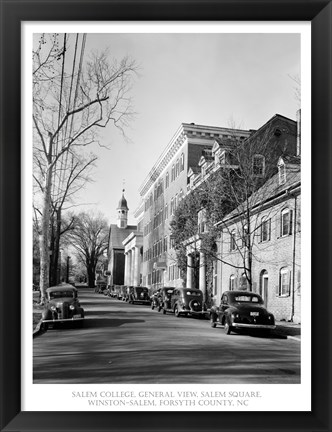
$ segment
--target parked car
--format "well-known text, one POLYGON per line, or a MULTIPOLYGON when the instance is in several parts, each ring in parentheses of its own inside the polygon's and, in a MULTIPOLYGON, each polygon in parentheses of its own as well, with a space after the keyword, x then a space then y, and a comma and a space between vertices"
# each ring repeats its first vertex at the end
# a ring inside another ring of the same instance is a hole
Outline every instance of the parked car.
POLYGON ((150 304, 150 301, 149 290, 147 287, 135 286, 131 286, 128 290, 128 301, 133 304, 136 303, 146 304, 150 304))
POLYGON ((68 285, 61 287, 51 287, 46 290, 46 303, 42 315, 42 326, 47 329, 49 323, 65 322, 72 321, 72 322, 81 321, 84 319, 84 309, 80 305, 78 298, 78 290, 74 287, 68 285))
POLYGON ((161 288, 160 288, 155 291, 154 291, 150 297, 151 304, 151 308, 152 310, 159 307, 160 302, 161 288))
POLYGON ((229 335, 232 330, 246 329, 255 330, 262 330, 269 331, 275 328, 275 319, 273 314, 269 313, 264 306, 264 301, 260 295, 252 292, 242 291, 225 291, 221 298, 220 306, 211 308, 210 315, 210 321, 213 328, 219 324, 223 326, 225 333, 229 335))
POLYGON ((114 285, 114 291, 112 293, 112 297, 119 299, 120 299, 120 293, 121 285, 114 285))
POLYGON ((122 299, 120 300, 125 301, 127 296, 127 289, 128 287, 124 285, 121 285, 120 287, 119 296, 118 294, 118 299, 122 299))
POLYGON ((106 295, 110 297, 114 297, 115 295, 115 286, 113 285, 108 285, 106 292, 105 296, 106 295))
POLYGON ((160 293, 158 299, 158 303, 157 308, 159 313, 162 309, 164 314, 165 314, 167 310, 171 310, 171 298, 174 292, 175 288, 176 287, 163 287, 160 291, 160 293))
POLYGON ((204 317, 207 312, 206 307, 203 301, 203 294, 201 290, 192 288, 176 288, 171 297, 170 305, 170 309, 163 309, 163 313, 166 313, 168 311, 174 313, 176 317, 185 316, 193 316, 204 317))

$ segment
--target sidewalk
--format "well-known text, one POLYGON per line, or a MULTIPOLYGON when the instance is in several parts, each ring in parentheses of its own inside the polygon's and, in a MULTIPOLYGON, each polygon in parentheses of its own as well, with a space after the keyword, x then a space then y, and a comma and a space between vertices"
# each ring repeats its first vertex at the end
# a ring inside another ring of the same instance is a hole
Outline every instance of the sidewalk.
POLYGON ((301 341, 301 324, 297 324, 292 322, 282 321, 276 321, 276 327, 275 332, 280 335, 285 336, 287 336, 287 338, 295 339, 296 340, 301 341))

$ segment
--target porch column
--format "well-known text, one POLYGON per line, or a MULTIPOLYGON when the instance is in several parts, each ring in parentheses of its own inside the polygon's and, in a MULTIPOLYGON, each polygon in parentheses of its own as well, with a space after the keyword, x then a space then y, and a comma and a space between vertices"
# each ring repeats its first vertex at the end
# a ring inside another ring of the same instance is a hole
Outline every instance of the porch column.
POLYGON ((135 246, 134 251, 135 258, 134 265, 134 281, 133 285, 136 286, 140 285, 140 251, 139 247, 135 246))
POLYGON ((206 275, 205 258, 205 254, 202 252, 200 252, 199 274, 199 288, 202 292, 204 301, 205 301, 206 287, 206 275))
POLYGON ((124 281, 124 285, 128 285, 128 269, 129 261, 128 252, 125 252, 125 264, 124 281))
POLYGON ((131 249, 131 268, 130 279, 130 283, 129 285, 133 286, 134 284, 134 275, 135 259, 135 248, 131 249))
POLYGON ((131 285, 131 271, 132 261, 132 257, 131 250, 130 250, 126 253, 128 253, 128 264, 127 277, 127 281, 126 285, 131 285))
POLYGON ((191 254, 188 254, 187 257, 187 281, 186 285, 188 288, 192 288, 193 282, 193 266, 192 268, 193 262, 193 258, 191 254))

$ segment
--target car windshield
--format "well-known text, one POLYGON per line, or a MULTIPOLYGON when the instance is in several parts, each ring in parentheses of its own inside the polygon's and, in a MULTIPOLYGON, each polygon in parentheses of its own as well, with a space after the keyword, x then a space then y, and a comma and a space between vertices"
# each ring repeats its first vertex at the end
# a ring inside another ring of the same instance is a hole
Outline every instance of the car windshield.
POLYGON ((195 296, 201 296, 201 292, 198 292, 190 290, 186 290, 185 293, 186 295, 195 296))
POLYGON ((234 300, 239 303, 256 303, 261 304, 262 302, 262 301, 258 296, 250 295, 239 295, 234 297, 234 300))
POLYGON ((67 291, 53 291, 49 293, 49 298, 52 299, 65 297, 69 297, 73 298, 75 297, 74 292, 74 291, 69 290, 67 291))
POLYGON ((142 288, 138 287, 137 289, 136 287, 136 292, 138 293, 147 292, 148 291, 147 288, 142 288))

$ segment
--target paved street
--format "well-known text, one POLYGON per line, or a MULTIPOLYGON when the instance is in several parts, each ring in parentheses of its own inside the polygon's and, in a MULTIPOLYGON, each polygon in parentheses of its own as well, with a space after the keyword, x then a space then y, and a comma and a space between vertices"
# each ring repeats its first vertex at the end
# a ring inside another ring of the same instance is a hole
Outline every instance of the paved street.
POLYGON ((225 335, 221 327, 214 329, 210 327, 209 321, 191 318, 177 318, 170 314, 165 315, 142 305, 133 305, 95 293, 87 288, 79 288, 79 297, 87 315, 82 328, 67 327, 51 329, 34 339, 34 383, 152 383, 220 383, 291 384, 300 382, 300 342, 280 336, 261 337, 239 334, 225 335))

